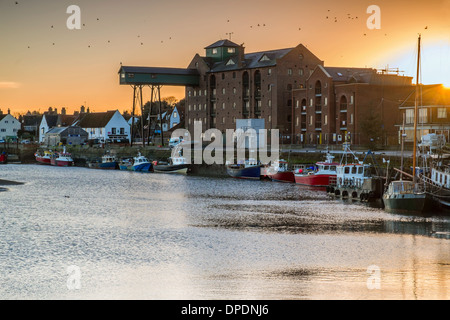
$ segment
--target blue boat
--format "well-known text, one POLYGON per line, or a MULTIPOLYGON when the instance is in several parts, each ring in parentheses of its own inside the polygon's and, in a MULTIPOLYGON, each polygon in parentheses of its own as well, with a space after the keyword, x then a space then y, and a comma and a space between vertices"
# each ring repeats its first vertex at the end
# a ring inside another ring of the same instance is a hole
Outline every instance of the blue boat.
POLYGON ((134 157, 134 161, 132 167, 131 165, 131 169, 132 171, 141 172, 153 172, 153 165, 147 158, 143 156, 139 153, 137 157, 134 157))
POLYGON ((261 163, 251 159, 244 162, 245 163, 231 164, 227 166, 227 171, 228 175, 234 178, 242 179, 261 180, 261 163))
POLYGON ((99 169, 114 170, 118 169, 118 162, 115 156, 108 155, 104 155, 102 158, 101 164, 100 162, 98 166, 99 169))

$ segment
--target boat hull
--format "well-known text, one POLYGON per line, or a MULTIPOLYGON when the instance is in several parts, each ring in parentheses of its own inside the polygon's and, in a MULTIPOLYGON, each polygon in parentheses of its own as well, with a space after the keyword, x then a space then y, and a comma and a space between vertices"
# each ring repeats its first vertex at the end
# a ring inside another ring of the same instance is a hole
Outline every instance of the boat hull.
POLYGON ((161 173, 174 173, 187 174, 189 170, 190 166, 189 164, 182 164, 178 165, 158 165, 154 166, 154 172, 161 173))
POLYGON ((295 176, 293 172, 278 172, 274 174, 268 174, 267 176, 273 181, 280 182, 293 183, 297 182, 295 180, 295 176))
POLYGON ((260 180, 261 178, 261 169, 259 166, 249 167, 243 167, 245 168, 239 167, 232 167, 232 166, 227 168, 227 171, 228 175, 234 178, 241 179, 260 180))
POLYGON ((52 159, 51 161, 51 165, 61 167, 70 167, 74 165, 73 161, 68 160, 64 160, 52 159))
POLYGON ((309 186, 326 187, 330 185, 330 178, 335 177, 337 176, 333 175, 318 175, 313 174, 309 175, 295 175, 295 183, 301 185, 309 186))
POLYGON ((51 160, 50 158, 46 158, 37 156, 36 159, 37 162, 43 164, 49 165, 51 164, 51 160))
POLYGON ((388 195, 384 194, 383 197, 383 201, 386 211, 392 213, 402 213, 406 214, 411 213, 415 214, 420 213, 425 213, 431 211, 433 207, 432 198, 427 194, 416 194, 388 195))
POLYGON ((100 169, 107 170, 114 170, 118 168, 118 163, 116 162, 110 162, 106 163, 102 163, 98 164, 98 168, 100 169))
POLYGON ((153 167, 152 163, 141 163, 143 164, 133 165, 131 169, 131 170, 137 172, 153 172, 153 167))

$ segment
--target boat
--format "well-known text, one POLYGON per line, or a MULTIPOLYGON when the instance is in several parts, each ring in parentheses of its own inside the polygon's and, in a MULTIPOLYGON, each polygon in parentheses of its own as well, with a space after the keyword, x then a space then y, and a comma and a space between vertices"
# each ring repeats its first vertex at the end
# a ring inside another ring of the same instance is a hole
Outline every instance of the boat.
POLYGON ((51 159, 51 165, 54 166, 63 167, 67 167, 74 166, 74 162, 70 153, 66 152, 66 149, 64 148, 63 152, 57 152, 52 154, 51 159))
POLYGON ((134 162, 132 157, 130 158, 122 158, 120 162, 119 163, 119 168, 120 170, 124 170, 131 171, 132 170, 133 162, 134 162))
POLYGON ((350 198, 354 200, 367 201, 381 200, 384 189, 385 178, 379 176, 375 158, 373 158, 373 154, 369 149, 363 161, 360 161, 356 155, 351 151, 348 143, 344 143, 344 153, 340 162, 336 167, 336 177, 330 177, 329 184, 326 188, 327 192, 342 198, 350 198), (372 156, 375 166, 366 162, 367 156, 372 156), (352 155, 353 159, 349 161, 349 154, 352 155))
POLYGON ((325 187, 329 186, 332 179, 336 177, 336 169, 339 163, 333 161, 334 157, 329 153, 327 153, 325 162, 317 162, 315 166, 316 169, 311 171, 306 171, 303 169, 297 169, 294 175, 296 184, 309 186, 320 187, 325 187))
POLYGON ((185 174, 189 172, 191 166, 187 162, 186 158, 181 156, 176 156, 178 157, 170 157, 168 162, 164 162, 156 161, 153 162, 153 168, 154 172, 163 173, 178 173, 185 174))
POLYGON ((401 172, 401 179, 399 180, 390 182, 387 189, 384 193, 382 198, 386 211, 390 212, 407 213, 415 214, 420 213, 425 213, 431 210, 432 206, 432 198, 430 194, 424 190, 424 185, 418 178, 416 163, 417 161, 417 135, 418 113, 419 89, 420 54, 421 37, 419 34, 418 43, 418 50, 415 99, 414 126, 413 151, 413 158, 412 175, 405 173, 401 170, 395 169, 401 172), (409 176, 412 180, 403 181, 403 175, 409 176))
POLYGON ((51 165, 51 160, 54 152, 50 151, 45 150, 43 156, 41 153, 37 152, 35 153, 35 157, 36 161, 42 164, 51 165))
POLYGON ((138 156, 133 158, 133 163, 131 167, 132 172, 133 171, 140 172, 153 172, 153 166, 152 162, 149 161, 147 157, 143 156, 139 153, 138 156))
POLYGON ((93 160, 88 162, 89 169, 90 168, 97 169, 110 170, 114 170, 119 169, 119 164, 116 157, 112 155, 109 154, 109 151, 107 154, 103 155, 100 161, 98 160, 93 160))
POLYGON ((431 198, 428 193, 423 191, 416 182, 408 180, 398 180, 390 182, 387 190, 383 195, 383 202, 385 206, 385 211, 393 213, 404 213, 408 214, 428 212, 431 211, 433 206, 431 198))
POLYGON ((0 164, 7 164, 7 154, 6 152, 2 152, 2 154, 0 154, 0 164))
POLYGON ((261 164, 254 159, 247 159, 249 160, 241 161, 236 164, 227 164, 227 174, 232 177, 240 179, 261 180, 261 164))
MULTIPOLYGON (((285 160, 279 160, 274 162, 271 166, 267 167, 267 171, 265 172, 265 176, 267 176, 270 180, 278 182, 282 182, 295 183, 295 176, 293 171, 289 169, 289 163, 285 160)), ((264 176, 262 172, 263 169, 261 167, 261 176, 264 176)))

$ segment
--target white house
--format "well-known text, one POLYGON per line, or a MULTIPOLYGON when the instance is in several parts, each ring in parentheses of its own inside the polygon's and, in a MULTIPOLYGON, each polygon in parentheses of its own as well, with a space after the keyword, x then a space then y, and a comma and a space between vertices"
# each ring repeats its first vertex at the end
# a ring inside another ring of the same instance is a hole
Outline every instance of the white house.
POLYGON ((102 142, 105 142, 109 140, 113 142, 122 142, 125 140, 130 142, 131 137, 130 126, 120 112, 118 110, 114 111, 110 111, 97 113, 86 113, 81 115, 73 124, 74 126, 78 126, 85 130, 89 135, 89 139, 98 139, 102 142))
MULTIPOLYGON (((177 108, 175 107, 170 111, 164 112, 162 115, 163 125, 162 123, 163 129, 163 131, 166 132, 168 131, 181 122, 180 115, 177 108)), ((159 126, 159 124, 160 118, 158 114, 157 121, 158 121, 157 125, 159 126)))
POLYGON ((15 118, 11 115, 9 114, 5 114, 7 115, 0 114, 0 139, 7 141, 9 139, 17 139, 18 135, 18 132, 21 128, 21 123, 15 118))

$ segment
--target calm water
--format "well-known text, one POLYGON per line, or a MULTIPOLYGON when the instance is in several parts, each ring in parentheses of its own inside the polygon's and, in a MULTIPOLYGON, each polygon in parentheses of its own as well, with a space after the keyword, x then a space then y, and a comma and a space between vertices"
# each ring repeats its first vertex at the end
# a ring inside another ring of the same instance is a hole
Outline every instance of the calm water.
POLYGON ((376 208, 331 199, 323 192, 289 184, 158 174, 145 174, 116 171, 100 171, 84 168, 59 168, 35 165, 9 165, 0 167, 0 179, 20 181, 26 185, 8 186, 8 191, 0 193, 0 299, 326 299, 450 299, 450 218, 436 217, 423 218, 393 215, 376 208), (380 273, 368 273, 369 266, 376 266, 380 273), (368 281, 380 286, 368 286, 368 281))

